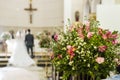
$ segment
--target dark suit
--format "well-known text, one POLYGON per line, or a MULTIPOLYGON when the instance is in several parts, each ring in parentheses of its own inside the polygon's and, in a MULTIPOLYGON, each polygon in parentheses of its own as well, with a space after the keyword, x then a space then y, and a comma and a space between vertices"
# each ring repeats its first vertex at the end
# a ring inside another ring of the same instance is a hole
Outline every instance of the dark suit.
POLYGON ((27 49, 29 55, 30 53, 29 48, 31 51, 31 57, 33 58, 34 57, 33 52, 34 40, 34 36, 33 35, 29 33, 29 35, 28 33, 25 37, 25 42, 27 49))

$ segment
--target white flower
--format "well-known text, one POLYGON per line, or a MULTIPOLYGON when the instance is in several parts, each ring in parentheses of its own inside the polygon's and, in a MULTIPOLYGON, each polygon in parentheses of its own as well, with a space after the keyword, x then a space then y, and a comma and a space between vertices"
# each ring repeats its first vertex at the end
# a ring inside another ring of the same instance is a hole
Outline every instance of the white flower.
POLYGON ((65 46, 63 49, 62 47, 62 50, 66 50, 65 46))
POLYGON ((66 56, 67 59, 69 59, 69 56, 66 56))
POLYGON ((82 44, 85 45, 87 43, 85 42, 82 44))
POLYGON ((73 61, 71 61, 70 60, 69 65, 72 65, 73 63, 73 61))
POLYGON ((100 64, 104 62, 105 61, 104 57, 97 57, 96 60, 97 63, 100 64))
POLYGON ((94 45, 94 49, 97 49, 96 45, 95 47, 94 45))
POLYGON ((82 53, 84 53, 84 49, 82 47, 81 52, 82 53))
POLYGON ((78 46, 78 48, 81 48, 81 46, 78 46))
POLYGON ((90 67, 90 64, 86 65, 89 67, 90 67))
POLYGON ((87 53, 90 53, 90 51, 87 51, 87 53))
POLYGON ((73 68, 72 66, 72 70, 75 70, 74 66, 73 68))
POLYGON ((85 62, 86 62, 85 58, 84 61, 85 62))
POLYGON ((57 64, 59 65, 60 63, 58 60, 57 64))

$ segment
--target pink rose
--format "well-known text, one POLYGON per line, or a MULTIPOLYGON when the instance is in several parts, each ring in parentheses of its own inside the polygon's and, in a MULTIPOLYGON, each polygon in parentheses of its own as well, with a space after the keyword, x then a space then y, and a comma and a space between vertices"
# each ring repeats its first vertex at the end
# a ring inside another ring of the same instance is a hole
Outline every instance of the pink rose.
POLYGON ((85 35, 84 37, 83 30, 83 28, 82 27, 77 30, 79 31, 77 31, 80 38, 84 39, 85 35))
POLYGON ((118 36, 117 34, 112 34, 111 37, 112 38, 116 39, 118 36))
POLYGON ((100 64, 104 62, 104 57, 98 57, 95 59, 98 64, 100 64))
POLYGON ((58 58, 61 59, 62 57, 61 53, 60 55, 59 53, 58 58))
POLYGON ((85 21, 85 25, 88 26, 90 26, 90 22, 89 21, 85 21))
POLYGON ((106 36, 108 35, 103 34, 102 37, 105 41, 108 37, 106 36))
POLYGON ((104 46, 99 46, 98 49, 100 52, 104 52, 107 48, 107 46, 103 45, 104 46))
POLYGON ((57 41, 58 41, 58 35, 56 33, 54 36, 54 40, 57 41))
POLYGON ((91 31, 90 30, 90 26, 87 26, 85 27, 87 32, 91 31))
POLYGON ((105 35, 109 38, 110 37, 112 33, 109 31, 107 31, 105 35))
POLYGON ((93 36, 93 32, 88 32, 87 36, 89 39, 93 36))
POLYGON ((67 52, 70 56, 70 60, 75 56, 75 52, 74 54, 75 48, 72 46, 68 45, 67 48, 68 49, 67 52))
POLYGON ((116 45, 114 44, 118 44, 118 40, 114 40, 113 39, 112 44, 116 45))
POLYGON ((101 36, 103 34, 103 30, 100 28, 98 28, 98 32, 101 36))
POLYGON ((67 49, 70 49, 72 46, 71 45, 67 45, 67 49))
POLYGON ((83 34, 79 34, 79 37, 82 39, 84 39, 85 36, 83 34))
POLYGON ((70 32, 74 30, 75 26, 70 26, 69 32, 70 30, 70 32))

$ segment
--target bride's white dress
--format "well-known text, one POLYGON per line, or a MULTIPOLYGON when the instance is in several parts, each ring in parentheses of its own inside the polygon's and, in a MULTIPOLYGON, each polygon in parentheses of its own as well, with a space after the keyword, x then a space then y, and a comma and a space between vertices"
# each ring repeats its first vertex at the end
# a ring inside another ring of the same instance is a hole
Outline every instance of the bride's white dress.
MULTIPOLYGON (((10 46, 9 44, 9 46, 13 47, 12 54, 8 61, 8 64, 12 66, 3 67, 5 68, 0 68, 0 80, 45 80, 44 78, 46 77, 42 76, 40 78, 40 73, 42 73, 43 68, 40 68, 35 65, 35 61, 28 55, 24 41, 23 37, 22 39, 21 36, 18 35, 16 39, 12 40, 13 44, 12 42, 10 46)), ((12 41, 8 41, 7 43, 11 42, 12 41)))
POLYGON ((22 67, 27 67, 33 65, 35 65, 35 63, 33 59, 31 59, 27 52, 25 44, 23 40, 21 39, 15 39, 13 45, 13 49, 12 54, 8 62, 8 64, 15 66, 22 67))
POLYGON ((31 58, 28 54, 27 51, 24 40, 23 36, 22 36, 19 34, 17 34, 17 36, 15 40, 14 40, 12 45, 13 47, 12 55, 11 56, 9 60, 8 59, 8 64, 12 65, 13 66, 24 67, 28 67, 34 65, 35 65, 35 61, 32 59, 31 58))

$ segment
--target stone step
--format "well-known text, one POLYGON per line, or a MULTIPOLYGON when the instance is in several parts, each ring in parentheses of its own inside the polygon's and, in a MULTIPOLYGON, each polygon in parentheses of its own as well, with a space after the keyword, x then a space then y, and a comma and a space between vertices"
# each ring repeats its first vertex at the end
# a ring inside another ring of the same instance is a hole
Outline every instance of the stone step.
MULTIPOLYGON (((37 66, 44 67, 46 67, 46 65, 44 64, 37 64, 37 66)), ((49 67, 52 65, 50 64, 48 64, 47 67, 49 67)))
POLYGON ((0 63, 0 67, 6 67, 7 65, 7 63, 0 63))
POLYGON ((50 62, 50 60, 48 59, 39 59, 36 61, 41 62, 50 62))
POLYGON ((51 62, 37 62, 37 64, 43 64, 48 65, 46 64, 51 64, 51 62))
POLYGON ((0 65, 7 65, 7 63, 0 63, 0 65))
POLYGON ((0 61, 8 61, 9 58, 0 58, 0 61))
POLYGON ((0 53, 0 56, 10 56, 12 54, 10 53, 0 53))
MULTIPOLYGON (((35 53, 35 58, 34 59, 38 66, 42 66, 43 67, 47 65, 47 66, 51 65, 50 58, 49 54, 45 53, 46 54, 41 54, 37 53, 36 55, 35 53)), ((11 53, 6 53, 8 54, 4 53, 0 53, 0 67, 3 67, 7 65, 8 61, 9 57, 10 59, 11 53)))

